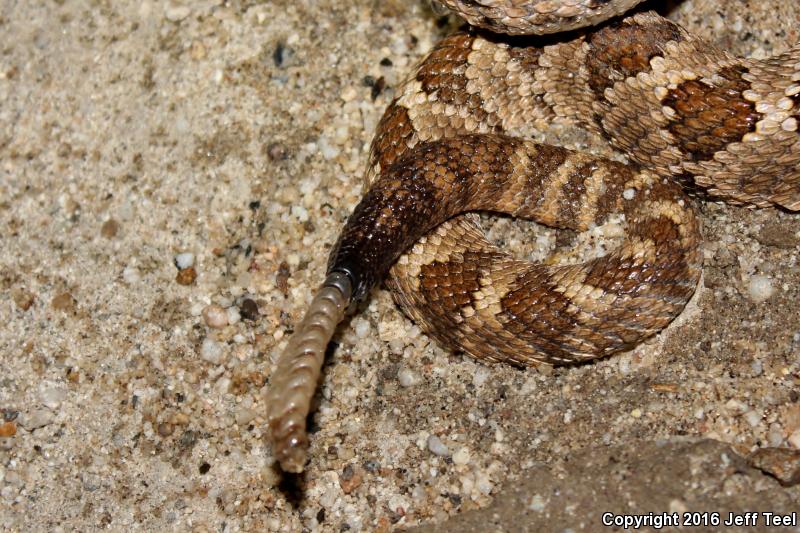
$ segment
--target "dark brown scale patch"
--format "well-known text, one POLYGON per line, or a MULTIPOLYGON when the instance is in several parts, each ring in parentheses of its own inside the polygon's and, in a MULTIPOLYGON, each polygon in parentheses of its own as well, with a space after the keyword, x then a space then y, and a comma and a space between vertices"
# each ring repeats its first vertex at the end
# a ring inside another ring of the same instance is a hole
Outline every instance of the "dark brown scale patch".
POLYGON ((570 152, 563 148, 552 145, 541 144, 541 145, 536 144, 535 153, 529 154, 530 164, 527 170, 527 189, 533 192, 541 192, 543 188, 543 183, 552 176, 565 161, 570 152))
POLYGON ((422 85, 422 89, 428 94, 444 90, 444 94, 450 97, 448 101, 455 102, 464 96, 453 93, 460 89, 462 93, 467 81, 463 74, 463 67, 467 64, 467 60, 474 38, 471 34, 460 33, 444 39, 435 47, 420 66, 416 78, 422 85))
POLYGON ((508 50, 511 60, 517 62, 521 65, 523 71, 533 72, 539 68, 539 59, 544 52, 544 48, 533 46, 511 46, 508 50))
POLYGON ((415 132, 406 108, 397 104, 395 99, 386 110, 377 128, 377 133, 371 145, 371 164, 379 163, 382 169, 386 169, 404 154, 408 147, 408 141, 415 132))
POLYGON ((436 94, 439 102, 445 105, 449 104, 468 109, 470 114, 476 121, 494 126, 494 131, 499 131, 497 126, 502 122, 495 113, 486 113, 483 100, 478 94, 470 94, 467 90, 468 79, 465 74, 468 63, 468 56, 472 51, 471 47, 475 37, 467 33, 459 33, 445 39, 437 45, 420 66, 415 79, 420 82, 422 91, 428 94, 436 94))
POLYGON ((618 211, 622 196, 624 183, 632 180, 635 172, 631 167, 614 161, 607 162, 608 169, 615 179, 605 180, 605 186, 595 199, 596 212, 595 215, 595 224, 602 225, 610 214, 618 211))
POLYGON ((569 310, 573 303, 556 290, 552 280, 545 268, 537 266, 524 274, 514 282, 514 289, 501 299, 502 312, 498 318, 503 323, 506 330, 535 347, 542 353, 546 353, 555 358, 571 359, 573 350, 569 349, 569 340, 559 334, 570 331, 579 324, 578 316, 569 310))
POLYGON ((675 110, 676 116, 668 130, 675 136, 677 144, 688 157, 696 161, 710 159, 714 153, 722 149, 729 143, 739 141, 746 133, 754 131, 761 114, 756 111, 753 103, 744 99, 742 92, 750 87, 750 83, 742 77, 748 72, 743 66, 722 68, 718 75, 725 80, 716 86, 697 80, 683 82, 663 99, 661 103, 675 110))
POLYGON ((562 216, 565 220, 577 220, 580 213, 584 208, 582 198, 586 191, 585 181, 590 178, 595 171, 598 170, 598 165, 594 162, 586 162, 573 169, 570 173, 566 182, 562 185, 563 201, 561 206, 562 216))
POLYGON ((620 81, 649 69, 651 58, 663 54, 663 46, 670 41, 680 41, 684 38, 678 27, 667 20, 645 25, 625 21, 609 25, 591 35, 589 42, 591 49, 587 56, 587 66, 590 74, 589 85, 599 100, 603 99, 605 89, 613 86, 615 82, 620 81))
POLYGON ((428 305, 442 309, 444 316, 457 316, 462 308, 473 304, 473 294, 481 288, 480 279, 492 263, 498 260, 497 254, 474 251, 466 251, 463 255, 463 260, 459 261, 454 260, 443 263, 438 261, 422 266, 419 278, 420 291, 428 305), (482 268, 485 264, 486 269, 482 268))

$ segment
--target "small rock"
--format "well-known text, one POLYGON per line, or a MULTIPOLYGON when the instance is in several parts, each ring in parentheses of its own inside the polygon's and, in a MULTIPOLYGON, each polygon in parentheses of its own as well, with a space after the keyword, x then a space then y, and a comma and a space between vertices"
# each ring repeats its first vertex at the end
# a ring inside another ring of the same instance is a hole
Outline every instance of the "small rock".
POLYGON ((278 270, 276 274, 276 285, 277 287, 286 298, 289 291, 288 281, 291 276, 291 273, 289 265, 286 261, 282 261, 279 265, 278 270))
POLYGON ((340 97, 343 101, 348 102, 353 100, 359 95, 355 87, 351 85, 345 88, 340 95, 340 97))
POLYGON ((760 423, 762 416, 760 412, 755 410, 751 410, 744 414, 744 418, 751 427, 756 427, 760 423))
POLYGON ((359 318, 354 321, 354 327, 356 336, 360 339, 363 339, 369 336, 371 327, 369 321, 363 318, 359 318))
POLYGON ((784 486, 792 486, 800 484, 800 450, 795 450, 787 448, 764 448, 756 451, 748 458, 753 466, 776 478, 784 486))
POLYGON ((462 447, 453 455, 452 459, 455 464, 460 465, 465 465, 469 463, 471 459, 471 455, 469 451, 466 447, 462 447))
POLYGON ((418 374, 412 370, 406 367, 402 367, 398 372, 398 380, 401 386, 406 387, 410 387, 416 385, 420 382, 420 378, 418 374))
POLYGON ((176 276, 176 282, 181 285, 186 286, 192 285, 195 281, 197 277, 197 273, 193 267, 190 267, 185 269, 179 270, 176 276))
POLYGON ((340 486, 345 494, 349 494, 361 485, 363 481, 362 474, 351 465, 347 465, 339 476, 339 480, 340 486))
POLYGON ((64 292, 57 295, 51 300, 51 307, 56 310, 68 312, 74 311, 76 303, 77 303, 74 297, 68 292, 64 292))
POLYGON ((473 385, 477 388, 479 388, 487 381, 491 374, 491 372, 488 367, 482 366, 478 366, 473 376, 473 385))
POLYGON ((799 429, 795 431, 787 438, 787 442, 793 447, 797 449, 800 449, 800 429, 799 429))
POLYGON ((17 287, 17 288, 12 289, 11 294, 12 294, 12 298, 15 303, 20 310, 26 311, 32 306, 35 300, 34 295, 30 292, 22 288, 17 287))
POLYGON ((67 394, 66 390, 54 387, 46 389, 41 393, 40 397, 42 404, 52 410, 57 409, 66 398, 67 394))
POLYGON ((450 455, 450 451, 448 447, 444 444, 438 436, 434 435, 430 435, 427 440, 427 445, 429 450, 435 455, 443 457, 450 455))
POLYGON ((254 321, 259 318, 259 311, 258 306, 255 301, 249 298, 246 298, 241 302, 240 307, 240 313, 242 318, 246 320, 254 321))
POLYGON ((120 224, 114 219, 110 219, 102 224, 100 232, 101 236, 108 239, 114 238, 118 233, 120 228, 120 224))
POLYGON ((545 502, 541 495, 536 494, 531 497, 528 507, 531 511, 540 512, 545 509, 545 502))
POLYGON ((774 294, 775 290, 774 285, 770 277, 762 275, 753 275, 750 279, 748 290, 749 295, 752 301, 759 303, 766 301, 774 294))
POLYGON ((182 270, 193 267, 195 259, 194 254, 189 252, 185 252, 174 255, 174 262, 176 266, 179 270, 182 270))
POLYGON ((173 4, 169 4, 165 11, 165 16, 169 21, 174 22, 179 22, 189 16, 191 12, 190 8, 187 6, 177 5, 173 4))
POLYGON ((128 266, 123 269, 122 277, 124 281, 130 285, 138 283, 141 279, 140 273, 136 267, 132 266, 128 266))
POLYGON ((241 320, 241 316, 238 307, 231 306, 225 310, 227 317, 228 324, 236 324, 241 320))
POLYGON ((12 422, 6 422, 0 425, 0 438, 7 437, 11 437, 15 435, 17 430, 15 422, 11 421, 12 422))
POLYGON ((202 343, 200 353, 202 359, 212 364, 218 365, 222 360, 223 349, 221 344, 207 337, 202 343))
POLYGON ((240 426, 245 426, 255 419, 258 413, 251 409, 242 406, 238 406, 235 411, 234 417, 235 415, 236 423, 240 426))
POLYGON ((228 315, 225 309, 218 305, 214 304, 210 304, 203 309, 202 315, 206 324, 211 328, 220 329, 228 325, 229 321, 228 315))
POLYGON ((49 424, 53 421, 54 416, 51 411, 44 409, 38 409, 29 412, 22 417, 21 418, 20 423, 26 430, 31 431, 45 426, 49 424))

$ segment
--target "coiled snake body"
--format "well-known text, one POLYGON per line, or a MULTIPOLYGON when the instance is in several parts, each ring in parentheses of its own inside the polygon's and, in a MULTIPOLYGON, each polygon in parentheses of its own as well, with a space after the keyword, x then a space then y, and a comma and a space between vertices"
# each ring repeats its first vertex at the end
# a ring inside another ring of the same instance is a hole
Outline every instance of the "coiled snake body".
MULTIPOLYGON (((630 348, 667 325, 680 312, 695 290, 701 272, 700 229, 691 203, 676 181, 690 182, 714 196, 736 204, 800 210, 800 47, 762 61, 737 58, 714 48, 669 21, 649 12, 606 24, 595 31, 544 46, 533 38, 508 38, 474 29, 448 36, 417 66, 385 113, 373 141, 367 178, 369 189, 349 219, 330 257, 328 277, 285 350, 271 379, 268 407, 274 454, 285 471, 302 471, 307 443, 305 423, 326 346, 347 305, 362 298, 385 276, 403 310, 445 346, 485 359, 522 365, 572 363, 630 348), (613 253, 578 264, 533 264, 515 259, 489 242, 463 212, 496 211, 555 227, 582 231, 618 216, 626 225, 626 237, 613 253), (543 120, 573 121, 605 136, 637 165, 629 166, 508 135, 525 124, 543 120)), ((593 24, 627 10, 639 0, 442 0, 472 24, 508 34, 543 33, 593 24)))

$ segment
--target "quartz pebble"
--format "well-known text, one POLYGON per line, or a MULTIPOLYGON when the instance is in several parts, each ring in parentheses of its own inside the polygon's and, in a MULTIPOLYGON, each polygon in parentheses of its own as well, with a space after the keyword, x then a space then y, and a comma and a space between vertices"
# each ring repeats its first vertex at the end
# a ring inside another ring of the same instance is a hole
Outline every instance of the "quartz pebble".
POLYGON ((46 409, 37 409, 29 412, 22 417, 20 423, 26 430, 31 431, 45 426, 49 424, 53 421, 54 416, 52 412, 46 409))
POLYGON ((189 252, 185 252, 174 255, 174 261, 176 266, 179 270, 183 270, 187 268, 193 267, 195 259, 194 254, 189 252))
POLYGON ((225 309, 218 305, 214 304, 210 304, 203 309, 202 315, 206 323, 209 327, 218 329, 226 326, 229 322, 229 316, 225 309))
POLYGON ((450 453, 449 449, 441 440, 438 436, 434 435, 430 435, 427 440, 427 444, 428 448, 434 455, 441 456, 448 456, 450 453))
POLYGON ((469 463, 471 459, 471 455, 469 450, 465 447, 461 447, 455 454, 454 453, 452 458, 454 463, 458 465, 465 465, 469 463))
POLYGON ((775 289, 771 278, 763 275, 753 275, 750 279, 748 290, 749 295, 752 301, 756 303, 760 303, 765 301, 772 297, 775 291, 775 289))
POLYGON ((220 343, 208 338, 203 341, 201 348, 200 353, 202 359, 212 364, 218 365, 222 359, 223 349, 220 343))
POLYGON ((800 430, 795 430, 787 439, 787 441, 792 448, 800 449, 800 430))
POLYGON ((68 393, 63 389, 53 387, 43 390, 40 396, 42 404, 51 409, 57 409, 66 398, 68 393))
POLYGON ((257 412, 252 409, 243 406, 239 406, 236 410, 234 415, 236 420, 236 423, 241 426, 246 425, 257 417, 257 412))
POLYGON ((420 382, 420 376, 414 371, 406 367, 402 367, 398 372, 398 380, 401 386, 406 387, 410 387, 416 385, 420 382))

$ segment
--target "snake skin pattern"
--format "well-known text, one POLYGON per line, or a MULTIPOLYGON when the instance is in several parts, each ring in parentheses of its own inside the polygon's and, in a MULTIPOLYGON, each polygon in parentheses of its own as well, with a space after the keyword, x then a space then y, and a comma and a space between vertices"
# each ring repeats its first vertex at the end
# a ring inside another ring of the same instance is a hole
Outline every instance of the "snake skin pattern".
POLYGON ((597 24, 610 18, 624 13, 644 0, 438 0, 441 4, 457 13, 473 26, 488 29, 495 32, 511 35, 547 34, 571 30, 597 24))
MULTIPOLYGON (((349 219, 329 259, 329 275, 349 280, 331 317, 352 301, 360 300, 385 277, 402 309, 445 346, 485 359, 522 365, 575 363, 627 349, 666 326, 681 311, 693 293, 701 273, 701 233, 692 203, 677 183, 689 183, 731 203, 800 211, 800 45, 781 55, 758 61, 730 56, 655 14, 644 12, 565 41, 543 46, 530 38, 509 38, 474 30, 453 34, 437 45, 401 87, 377 128, 366 177, 369 189, 349 219), (618 218, 626 231, 621 246, 607 255, 578 264, 534 264, 517 260, 490 243, 465 212, 496 211, 554 227, 582 231, 618 218), (513 133, 526 124, 544 121, 575 122, 606 137, 635 164, 630 166, 514 137, 513 133)), ((287 471, 303 469, 307 402, 285 401, 287 394, 312 396, 319 372, 317 361, 331 332, 315 328, 288 348, 275 374, 268 402, 275 455, 287 471)), ((563 15, 569 28, 618 12, 638 2, 593 1, 443 0, 473 23, 507 31, 550 31, 552 21, 563 15), (524 24, 519 23, 521 11, 536 14, 524 24)))

